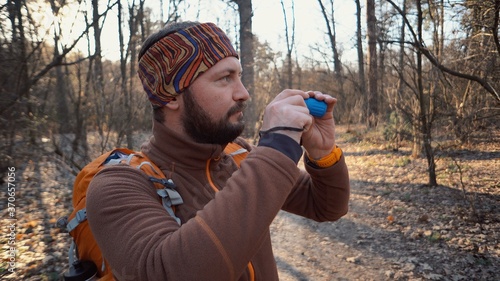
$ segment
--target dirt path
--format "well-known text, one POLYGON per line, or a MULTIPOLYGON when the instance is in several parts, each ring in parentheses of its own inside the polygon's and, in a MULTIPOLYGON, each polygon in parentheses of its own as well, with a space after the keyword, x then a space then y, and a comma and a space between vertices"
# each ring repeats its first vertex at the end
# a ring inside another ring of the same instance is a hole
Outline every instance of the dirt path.
MULTIPOLYGON (((426 164, 424 159, 412 159, 407 151, 395 152, 360 142, 348 142, 340 140, 350 170, 352 191, 349 213, 339 221, 332 223, 317 223, 286 213, 280 213, 271 227, 274 249, 281 279, 285 281, 306 280, 318 281, 327 280, 500 280, 500 182, 497 173, 500 163, 500 146, 487 147, 473 151, 463 150, 451 155, 441 155, 439 161, 441 186, 434 188, 425 187, 426 179, 426 164), (474 194, 478 217, 473 219, 465 194, 470 199, 474 194), (462 192, 458 170, 461 170, 467 193, 462 192)), ((66 214, 71 204, 70 187, 74 178, 69 167, 51 153, 40 153, 36 158, 18 157, 15 163, 18 188, 16 195, 16 248, 17 252, 15 274, 10 274, 7 262, 9 258, 9 238, 3 234, 0 238, 2 264, 0 268, 1 280, 57 280, 67 265, 68 236, 52 226, 57 218, 66 214)), ((10 221, 6 206, 7 200, 1 199, 0 206, 2 213, 2 231, 7 234, 10 221)), ((7 183, 2 183, 2 198, 6 198, 7 183)))
MULTIPOLYGON (((476 190, 476 206, 480 219, 472 219, 470 209, 461 189, 456 188, 459 176, 451 171, 448 179, 441 175, 440 181, 451 185, 432 188, 426 187, 426 163, 424 159, 411 159, 408 152, 390 152, 364 144, 342 143, 350 171, 352 192, 349 213, 339 221, 331 223, 317 223, 282 212, 272 226, 275 253, 282 281, 308 280, 485 280, 500 280, 500 179, 497 174, 500 163, 500 151, 497 147, 489 152, 464 152, 457 164, 463 165, 463 177, 467 179, 466 191, 476 190)), ((450 161, 448 169, 453 169, 453 161, 442 156, 442 162, 450 161)), ((467 192, 469 199, 472 194, 467 192)))

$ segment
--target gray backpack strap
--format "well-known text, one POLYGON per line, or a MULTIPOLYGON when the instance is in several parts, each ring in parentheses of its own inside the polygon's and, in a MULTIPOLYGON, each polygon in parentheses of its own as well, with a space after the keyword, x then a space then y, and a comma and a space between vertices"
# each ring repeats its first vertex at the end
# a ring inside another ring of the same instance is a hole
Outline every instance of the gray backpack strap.
MULTIPOLYGON (((173 208, 173 206, 183 204, 183 201, 180 195, 175 189, 176 187, 174 183, 171 179, 161 178, 157 178, 150 176, 149 180, 154 183, 159 183, 165 187, 162 189, 157 189, 157 193, 162 199, 162 203, 166 211, 176 220, 179 225, 181 225, 181 220, 177 217, 175 215, 173 208)), ((123 163, 130 165, 132 158, 139 155, 133 153, 128 155, 119 151, 117 151, 107 160, 105 165, 113 165, 123 163)), ((150 162, 146 161, 135 167, 140 170, 144 165, 148 165, 157 175, 161 175, 150 162)), ((76 218, 69 222, 68 225, 75 225, 72 229, 77 226, 80 221, 76 218), (75 219, 76 221, 72 223, 75 219)))
POLYGON ((171 217, 172 216, 176 221, 181 226, 181 220, 176 216, 172 206, 183 204, 182 196, 175 190, 175 185, 171 179, 159 179, 150 177, 151 182, 157 182, 161 183, 166 187, 163 189, 157 189, 157 193, 162 199, 162 203, 164 207, 171 217))
POLYGON ((69 260, 69 264, 72 265, 74 264, 77 259, 78 261, 77 254, 77 247, 75 242, 74 239, 72 239, 68 255, 69 260))
POLYGON ((76 213, 75 217, 68 222, 67 221, 66 228, 66 229, 68 233, 75 229, 78 225, 87 219, 86 212, 86 208, 83 208, 76 213))

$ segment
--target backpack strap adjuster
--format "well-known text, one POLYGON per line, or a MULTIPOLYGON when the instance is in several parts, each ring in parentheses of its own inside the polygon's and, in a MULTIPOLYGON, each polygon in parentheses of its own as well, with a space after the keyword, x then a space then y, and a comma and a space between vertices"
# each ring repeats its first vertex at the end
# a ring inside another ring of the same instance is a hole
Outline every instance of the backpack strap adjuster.
POLYGON ((70 232, 75 229, 78 225, 87 219, 86 210, 86 208, 84 208, 80 210, 75 214, 75 217, 68 222, 67 223, 66 228, 68 232, 70 232))
POLYGON ((162 203, 165 209, 169 214, 172 217, 176 220, 179 225, 181 225, 180 219, 176 216, 172 206, 183 204, 183 200, 181 196, 175 189, 175 185, 172 179, 167 179, 163 178, 161 179, 150 177, 149 180, 155 183, 160 183, 166 188, 162 189, 157 189, 157 193, 162 199, 162 203))

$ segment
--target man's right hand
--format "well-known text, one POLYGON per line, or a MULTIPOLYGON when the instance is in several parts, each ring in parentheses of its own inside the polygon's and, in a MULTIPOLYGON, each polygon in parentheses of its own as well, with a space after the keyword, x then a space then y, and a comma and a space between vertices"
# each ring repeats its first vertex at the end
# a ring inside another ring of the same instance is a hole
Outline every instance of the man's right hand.
POLYGON ((307 131, 312 124, 313 118, 309 113, 304 100, 309 97, 309 94, 300 90, 287 89, 278 94, 273 101, 266 106, 261 130, 265 131, 280 127, 294 128, 298 131, 283 129, 274 132, 286 135, 298 142, 299 144, 302 136, 302 130, 307 131))

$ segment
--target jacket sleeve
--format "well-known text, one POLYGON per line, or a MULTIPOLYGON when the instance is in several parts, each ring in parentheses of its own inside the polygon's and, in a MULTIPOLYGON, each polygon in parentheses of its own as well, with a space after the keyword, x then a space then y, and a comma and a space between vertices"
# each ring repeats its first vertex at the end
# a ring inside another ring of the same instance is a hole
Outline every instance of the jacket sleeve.
MULTIPOLYGON (((350 194, 350 187, 348 170, 345 161, 344 155, 342 155, 338 162, 330 167, 324 168, 314 167, 306 160, 307 156, 304 157, 306 171, 302 171, 298 180, 283 206, 283 210, 317 221, 336 221, 347 213, 350 194)), ((299 161, 301 149, 297 151, 294 145, 295 142, 283 135, 271 133, 260 137, 259 145, 272 147, 286 155, 296 163, 299 161)))
POLYGON ((344 155, 342 155, 338 162, 331 167, 323 168, 314 168, 304 159, 306 171, 302 171, 300 177, 295 186, 289 195, 283 207, 283 210, 321 222, 324 221, 336 221, 347 213, 350 194, 350 187, 348 170, 345 161, 344 155))
POLYGON ((270 247, 267 243, 269 235, 269 226, 283 205, 288 195, 301 175, 295 163, 287 156, 272 148, 266 147, 255 147, 243 162, 240 169, 229 179, 223 189, 192 219, 180 226, 167 213, 160 202, 156 192, 142 173, 131 167, 120 165, 105 168, 96 175, 90 184, 87 195, 87 213, 90 227, 100 248, 118 280, 200 280, 200 276, 205 280, 237 280, 245 270, 249 261, 262 250, 263 243, 268 246, 269 263, 273 262, 270 247))

